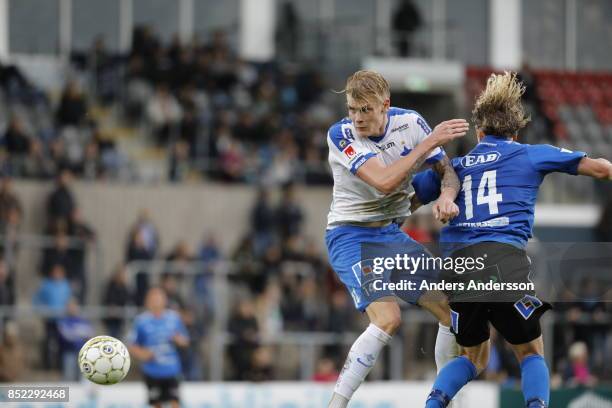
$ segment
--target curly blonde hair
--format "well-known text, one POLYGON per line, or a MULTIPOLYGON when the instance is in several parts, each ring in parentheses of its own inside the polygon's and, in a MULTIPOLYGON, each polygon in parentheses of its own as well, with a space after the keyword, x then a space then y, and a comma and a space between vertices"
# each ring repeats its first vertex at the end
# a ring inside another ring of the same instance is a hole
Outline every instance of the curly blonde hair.
POLYGON ((373 101, 376 101, 381 103, 390 98, 390 87, 387 81, 382 75, 377 72, 369 70, 361 70, 357 71, 347 78, 345 89, 342 91, 349 95, 356 101, 364 103, 369 103, 373 101))
POLYGON ((525 91, 525 86, 516 78, 516 73, 510 72, 504 72, 504 74, 491 74, 487 81, 486 89, 481 93, 476 102, 472 115, 472 119, 478 129, 482 130, 486 134, 509 138, 517 135, 518 131, 524 127, 530 121, 530 117, 526 115, 521 101, 521 97, 525 91))

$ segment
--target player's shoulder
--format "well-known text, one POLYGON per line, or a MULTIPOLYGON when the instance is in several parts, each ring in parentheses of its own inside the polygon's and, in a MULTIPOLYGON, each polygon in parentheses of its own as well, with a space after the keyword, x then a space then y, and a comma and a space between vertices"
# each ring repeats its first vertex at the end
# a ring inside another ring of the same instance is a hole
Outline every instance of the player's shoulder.
POLYGON ((165 310, 163 315, 165 319, 174 321, 176 320, 180 320, 180 316, 177 311, 170 309, 166 309, 168 310, 165 310))
POLYGON ((144 311, 136 316, 134 319, 134 326, 139 327, 143 326, 149 322, 153 319, 153 315, 149 312, 148 311, 144 311))
POLYGON ((329 128, 327 136, 328 142, 336 146, 341 151, 350 143, 355 139, 354 135, 355 131, 352 121, 348 118, 343 118, 343 119, 335 123, 329 128))
POLYGON ((414 110, 396 107, 391 107, 388 112, 389 120, 390 120, 391 132, 421 130, 427 134, 431 133, 431 129, 426 121, 419 112, 414 110))

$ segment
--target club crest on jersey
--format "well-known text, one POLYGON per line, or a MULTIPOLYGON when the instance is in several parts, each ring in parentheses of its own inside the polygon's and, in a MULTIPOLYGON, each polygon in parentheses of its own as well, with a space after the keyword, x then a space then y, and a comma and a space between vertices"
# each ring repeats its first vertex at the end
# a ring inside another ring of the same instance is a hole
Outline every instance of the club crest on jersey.
POLYGON ((348 145, 343 151, 343 153, 348 157, 346 158, 352 159, 356 154, 356 153, 352 145, 348 145))
POLYGON ((462 166, 465 168, 470 167, 496 162, 499 158, 501 156, 499 152, 488 152, 490 153, 475 154, 471 154, 464 156, 461 160, 462 166))

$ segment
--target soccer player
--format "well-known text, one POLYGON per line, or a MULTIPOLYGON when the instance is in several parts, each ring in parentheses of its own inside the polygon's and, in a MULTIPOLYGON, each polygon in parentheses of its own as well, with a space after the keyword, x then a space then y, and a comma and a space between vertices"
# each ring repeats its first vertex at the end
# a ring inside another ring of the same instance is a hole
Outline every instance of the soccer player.
MULTIPOLYGON (((367 313, 370 324, 352 346, 341 374, 336 384, 329 408, 344 408, 372 368, 382 348, 389 342, 400 324, 400 308, 395 297, 382 291, 372 293, 360 277, 368 271, 362 270, 361 243, 398 243, 417 254, 428 254, 424 248, 401 231, 396 222, 410 215, 411 176, 425 161, 431 164, 442 181, 441 193, 433 208, 438 219, 446 221, 456 215, 458 210, 453 202, 459 190, 458 180, 441 146, 466 134, 469 126, 465 120, 458 119, 442 122, 432 132, 425 120, 414 111, 390 107, 390 89, 386 80, 378 73, 364 70, 356 72, 348 78, 345 89, 349 117, 331 126, 328 133, 329 161, 334 176, 333 199, 328 217, 326 240, 331 266, 352 295, 356 309, 367 313)), ((448 305, 417 292, 415 301, 435 315, 445 326, 440 329, 436 343, 436 360, 447 361, 458 353, 454 339, 448 328, 450 322, 448 305)))
MULTIPOLYGON (((547 173, 558 172, 610 180, 612 176, 612 164, 604 159, 590 159, 582 152, 574 152, 549 145, 527 145, 516 142, 518 132, 528 123, 521 102, 521 97, 525 89, 512 72, 501 75, 492 74, 473 111, 473 119, 477 129, 478 145, 464 157, 453 159, 453 166, 461 181, 462 189, 456 200, 461 212, 441 231, 440 244, 453 257, 480 257, 487 253, 485 268, 496 267, 502 282, 529 282, 530 262, 524 249, 532 233, 535 204, 539 187, 547 173)), ((452 329, 465 355, 452 360, 440 371, 426 404, 427 408, 444 408, 462 387, 477 376, 488 364, 490 346, 489 337, 489 321, 510 344, 521 365, 523 395, 528 408, 549 407, 549 372, 543 357, 543 344, 539 319, 550 306, 536 297, 534 291, 495 293, 484 302, 450 301, 452 329), (501 295, 513 297, 497 301, 501 295)), ((431 201, 438 195, 439 177, 429 170, 416 175, 413 180, 416 195, 415 206, 431 201)))
POLYGON ((149 404, 154 407, 160 407, 164 404, 169 402, 172 407, 179 408, 179 400, 178 385, 181 372, 181 365, 179 353, 176 347, 186 347, 190 344, 187 331, 178 314, 174 311, 167 309, 167 300, 165 292, 160 288, 155 287, 150 289, 146 295, 145 302, 146 311, 136 317, 129 339, 129 350, 132 355, 143 362, 141 366, 148 392, 149 404))

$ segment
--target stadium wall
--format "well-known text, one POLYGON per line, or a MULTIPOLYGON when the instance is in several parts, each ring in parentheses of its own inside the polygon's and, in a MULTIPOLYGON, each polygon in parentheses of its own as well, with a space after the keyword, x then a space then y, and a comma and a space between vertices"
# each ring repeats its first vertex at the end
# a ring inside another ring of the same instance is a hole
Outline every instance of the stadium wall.
MULTIPOLYGON (((250 212, 255 202, 257 190, 253 187, 211 183, 173 185, 169 184, 150 185, 109 183, 84 183, 76 182, 72 190, 83 217, 95 230, 104 255, 104 274, 124 259, 128 233, 137 219, 141 210, 145 208, 149 210, 153 221, 161 233, 161 253, 166 254, 180 240, 186 240, 193 249, 197 248, 205 235, 211 232, 217 236, 221 249, 226 253, 231 252, 250 227, 250 212)), ((306 188, 297 187, 296 194, 304 212, 304 232, 311 237, 324 249, 324 231, 331 198, 331 188, 306 188)), ((24 222, 22 233, 42 233, 46 225, 46 205, 47 197, 54 187, 51 183, 15 181, 15 190, 24 206, 24 222)), ((272 195, 271 203, 276 203, 276 196, 272 195)))

